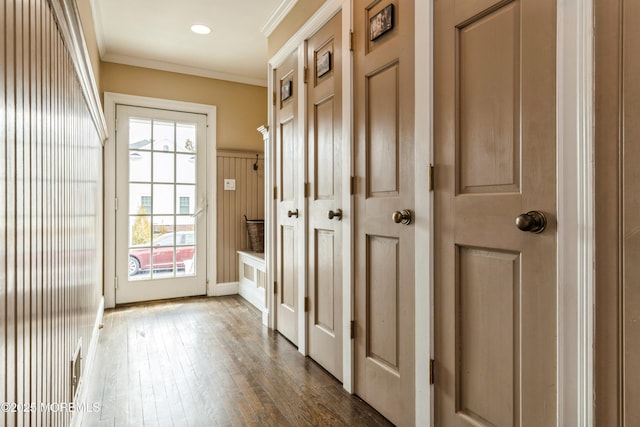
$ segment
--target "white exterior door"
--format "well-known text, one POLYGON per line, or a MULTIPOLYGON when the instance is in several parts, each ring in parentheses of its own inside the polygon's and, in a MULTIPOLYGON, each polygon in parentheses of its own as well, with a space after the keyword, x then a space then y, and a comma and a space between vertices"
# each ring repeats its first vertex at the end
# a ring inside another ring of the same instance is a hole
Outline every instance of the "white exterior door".
POLYGON ((118 105, 116 111, 116 296, 116 304, 206 294, 206 115, 118 105))

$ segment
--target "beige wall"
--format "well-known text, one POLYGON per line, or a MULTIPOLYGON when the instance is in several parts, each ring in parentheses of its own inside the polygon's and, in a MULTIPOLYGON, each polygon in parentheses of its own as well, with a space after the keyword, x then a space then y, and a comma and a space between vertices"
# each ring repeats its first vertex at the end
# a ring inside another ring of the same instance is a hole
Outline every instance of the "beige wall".
POLYGON ((263 136, 255 129, 267 123, 267 89, 263 87, 150 69, 106 62, 101 62, 102 91, 212 105, 217 106, 217 149, 263 151, 263 136))
POLYGON ((90 0, 76 0, 76 1, 85 39, 97 87, 99 93, 102 94, 101 86, 100 63, 100 55, 96 36, 96 32, 91 7, 90 0))
POLYGON ((268 57, 270 58, 275 55, 278 51, 320 7, 324 2, 324 0, 303 0, 297 2, 293 8, 285 18, 269 37, 268 42, 268 57))

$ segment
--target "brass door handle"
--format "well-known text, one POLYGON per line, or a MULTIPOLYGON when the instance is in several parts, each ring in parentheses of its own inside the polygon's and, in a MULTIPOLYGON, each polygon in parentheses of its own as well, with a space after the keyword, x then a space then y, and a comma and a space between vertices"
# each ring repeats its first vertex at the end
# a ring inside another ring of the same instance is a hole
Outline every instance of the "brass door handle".
POLYGON ((299 209, 294 209, 296 210, 289 210, 287 214, 288 217, 290 218, 294 216, 295 216, 297 219, 299 215, 298 210, 299 209))
POLYGON ((336 218, 339 220, 343 219, 342 218, 342 213, 341 209, 336 209, 336 211, 330 210, 328 213, 328 219, 331 220, 335 218, 336 218))
POLYGON ((545 215, 541 212, 537 211, 529 211, 531 212, 524 213, 518 216, 515 221, 517 227, 522 231, 536 233, 541 233, 545 229, 547 222, 545 215))
POLYGON ((399 224, 401 223, 405 225, 409 225, 412 221, 412 214, 410 210, 404 210, 400 211, 395 211, 392 215, 392 219, 394 223, 399 224))

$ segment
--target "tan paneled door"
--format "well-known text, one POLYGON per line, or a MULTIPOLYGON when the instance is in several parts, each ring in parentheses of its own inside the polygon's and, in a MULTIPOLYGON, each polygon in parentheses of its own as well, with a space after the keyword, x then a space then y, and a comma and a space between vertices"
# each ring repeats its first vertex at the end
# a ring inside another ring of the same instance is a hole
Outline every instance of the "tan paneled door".
MULTIPOLYGON (((395 424, 410 425, 415 424, 414 321, 414 270, 415 266, 413 209, 414 205, 414 83, 414 1, 379 1, 359 0, 354 2, 355 94, 355 169, 357 178, 355 208, 356 279, 355 300, 355 392, 395 424)), ((428 254, 420 254, 426 263, 428 254)))
POLYGON ((555 86, 556 2, 552 0, 484 1, 435 1, 435 99, 434 103, 436 182, 435 211, 435 424, 441 426, 551 426, 556 424, 556 205, 555 86))
POLYGON ((299 192, 301 181, 299 157, 302 149, 298 135, 298 127, 297 60, 295 52, 275 70, 276 93, 275 118, 277 211, 276 216, 277 231, 276 256, 276 288, 275 295, 276 329, 293 343, 298 345, 298 296, 299 252, 304 232, 300 209, 299 192))
POLYGON ((116 141, 116 191, 117 201, 116 224, 116 303, 122 303, 206 294, 206 115, 118 105, 116 111, 117 122, 116 141))
POLYGON ((597 0, 595 20, 598 24, 596 39, 596 134, 596 241, 596 277, 597 285, 596 304, 595 405, 595 426, 640 426, 640 323, 638 319, 640 315, 640 220, 640 143, 640 57, 637 50, 640 45, 640 3, 633 0, 597 0))
POLYGON ((337 14, 307 42, 307 104, 308 176, 310 191, 308 202, 308 249, 307 292, 309 303, 307 315, 308 355, 315 360, 336 377, 342 381, 342 220, 341 200, 342 196, 342 149, 341 36, 341 14, 337 14))

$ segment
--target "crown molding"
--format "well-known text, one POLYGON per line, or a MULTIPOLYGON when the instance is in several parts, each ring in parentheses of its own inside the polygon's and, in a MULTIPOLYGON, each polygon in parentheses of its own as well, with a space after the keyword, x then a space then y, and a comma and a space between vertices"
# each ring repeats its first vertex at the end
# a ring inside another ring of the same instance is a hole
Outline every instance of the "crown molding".
POLYGON ((295 5, 298 0, 282 0, 260 29, 260 31, 265 37, 269 37, 272 33, 288 14, 295 5))
POLYGON ((108 53, 102 56, 102 61, 145 68, 190 75, 215 79, 251 85, 267 87, 267 70, 265 70, 265 78, 261 79, 238 75, 214 71, 212 70, 188 66, 166 62, 115 54, 108 53))
POLYGON ((104 39, 104 29, 102 24, 102 20, 99 18, 102 13, 100 6, 100 1, 96 0, 90 0, 90 6, 94 23, 95 33, 97 43, 99 52, 101 59, 103 58, 106 53, 106 49, 104 39))

